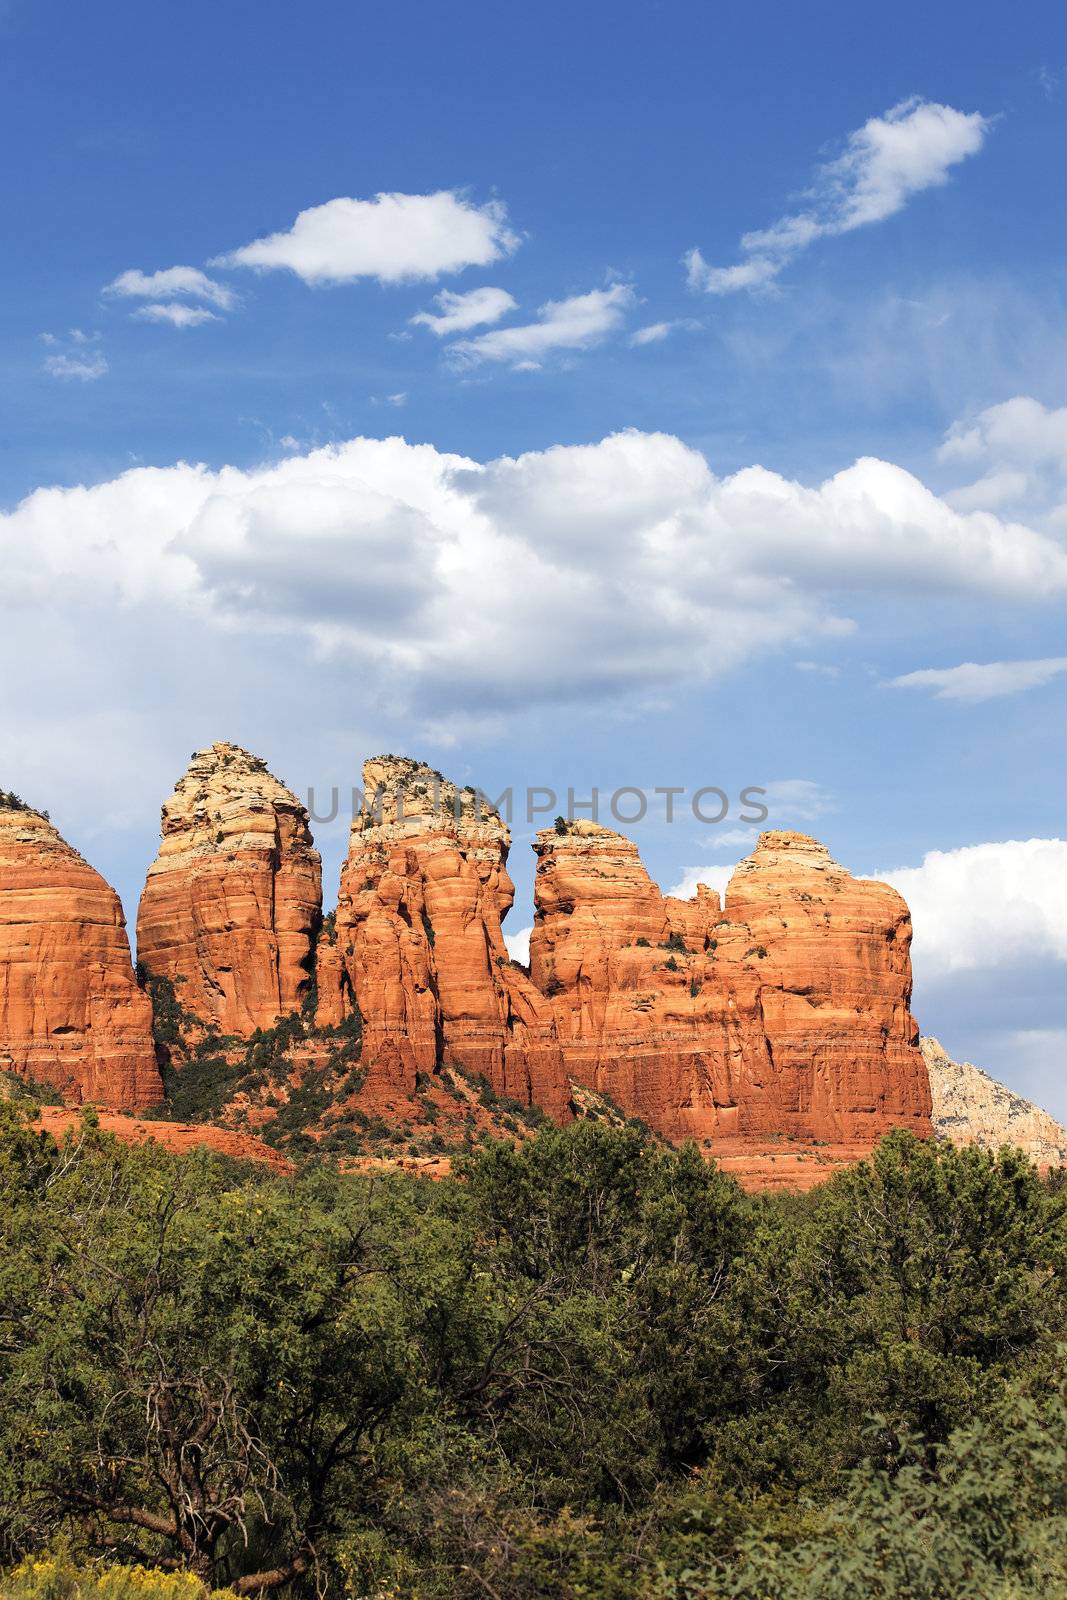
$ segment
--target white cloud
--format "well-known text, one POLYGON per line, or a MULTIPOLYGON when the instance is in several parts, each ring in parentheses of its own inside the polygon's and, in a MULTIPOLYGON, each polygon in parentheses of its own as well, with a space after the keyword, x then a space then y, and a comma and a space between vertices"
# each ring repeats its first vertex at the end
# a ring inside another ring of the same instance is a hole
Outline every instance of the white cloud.
POLYGON ((630 344, 638 347, 661 342, 668 336, 675 324, 669 321, 663 321, 647 325, 635 331, 630 337, 630 344))
POLYGON ((717 295, 768 287, 792 258, 820 237, 840 235, 883 220, 902 209, 912 194, 947 183, 952 167, 980 150, 992 123, 979 113, 964 113, 944 105, 912 98, 873 118, 849 136, 842 156, 818 168, 806 211, 782 217, 768 228, 744 234, 740 243, 746 259, 727 267, 710 267, 697 249, 689 252, 685 259, 690 287, 717 295))
POLYGON ((939 451, 939 458, 944 461, 990 458, 995 461, 1037 465, 1051 464, 1067 469, 1067 407, 1048 408, 1030 396, 1018 396, 986 409, 974 421, 953 423, 939 451))
POLYGON ((411 324, 427 326, 438 338, 468 331, 473 328, 498 322, 504 315, 517 308, 517 301, 504 289, 486 286, 460 294, 445 289, 433 298, 439 313, 421 312, 410 318, 411 324))
POLYGON ((681 899, 691 899, 695 896, 698 885, 703 884, 718 892, 724 904, 726 888, 735 866, 715 863, 683 869, 683 877, 665 892, 670 896, 681 899))
MULTIPOLYGON (((980 507, 988 511, 1011 508, 1031 525, 1062 539, 1067 530, 1067 407, 1047 407, 1030 396, 1018 396, 957 421, 950 427, 938 452, 940 462, 979 473, 975 480, 945 493, 946 502, 963 512, 980 507)), ((1046 331, 1044 344, 1049 345, 1051 334, 1046 331)))
POLYGON ((286 269, 313 285, 350 282, 368 276, 385 283, 433 278, 471 266, 487 266, 516 249, 520 238, 507 227, 506 207, 496 200, 476 207, 456 191, 445 190, 426 195, 380 193, 369 201, 342 196, 300 212, 290 229, 264 237, 217 259, 214 265, 243 266, 259 270, 286 269))
POLYGON ((158 302, 183 297, 204 301, 222 310, 232 309, 237 299, 233 290, 211 278, 196 267, 179 265, 148 274, 136 269, 130 269, 120 274, 103 290, 106 294, 123 298, 139 298, 158 302))
POLYGON ((485 361, 505 361, 517 367, 531 369, 539 367, 545 357, 555 350, 583 350, 599 343, 620 327, 635 299, 633 289, 627 284, 615 284, 608 288, 558 301, 550 301, 539 308, 537 321, 529 324, 497 329, 468 340, 455 341, 449 348, 452 357, 459 365, 470 365, 485 361))
POLYGON ((197 307, 176 303, 150 303, 137 308, 133 315, 142 320, 168 323, 179 328, 191 327, 218 320, 215 314, 204 307, 197 307))
POLYGON ((693 290, 716 294, 724 294, 767 286, 777 277, 785 263, 785 257, 773 261, 763 256, 756 256, 744 262, 723 268, 710 267, 698 248, 693 248, 683 256, 688 286, 693 290))
POLYGON ((964 113, 947 106, 912 98, 897 105, 883 117, 875 117, 849 138, 847 149, 839 160, 822 169, 820 179, 831 215, 819 223, 823 231, 842 232, 885 219, 901 209, 911 195, 946 183, 952 167, 980 151, 992 122, 978 113, 964 113))
POLYGON ((913 960, 922 979, 936 979, 946 974, 1048 960, 1067 963, 1067 840, 1037 838, 928 852, 919 867, 878 871, 874 876, 892 884, 909 903, 914 927, 913 960))
POLYGON ((951 492, 945 497, 960 510, 980 505, 988 509, 1011 504, 1027 508, 1033 517, 1047 517, 1047 527, 1067 526, 1067 407, 1049 408, 1031 397, 1018 396, 982 411, 976 418, 958 420, 948 431, 938 453, 940 461, 985 469, 977 481, 951 492))
POLYGON ((967 486, 948 492, 944 497, 953 508, 962 512, 977 510, 995 510, 1006 505, 1018 505, 1025 497, 1029 488, 1029 479, 1026 473, 1007 469, 991 473, 967 486))
MULTIPOLYGON (((85 339, 83 335, 76 343, 77 348, 72 351, 55 350, 44 358, 43 368, 49 375, 67 381, 73 380, 85 383, 96 381, 108 373, 109 367, 106 357, 101 351, 84 349, 85 339)), ((53 346, 58 342, 51 335, 46 335, 45 342, 53 346)))
POLYGON ((511 933, 504 932, 504 942, 511 959, 519 962, 525 966, 529 965, 530 953, 530 939, 533 929, 531 925, 511 933))
MULTIPOLYGON (((126 618, 112 648, 131 650, 126 670, 134 674, 162 613, 183 619, 189 638, 224 637, 233 656, 261 663, 266 682, 281 651, 308 653, 331 671, 354 673, 365 689, 427 716, 460 702, 474 715, 495 715, 517 705, 648 697, 722 676, 762 652, 845 633, 847 595, 900 592, 914 623, 929 593, 1040 603, 1067 591, 1067 552, 1039 532, 984 514, 959 515, 902 469, 868 458, 812 488, 756 467, 719 479, 701 454, 670 435, 627 432, 588 446, 561 446, 482 464, 398 439, 363 439, 295 454, 257 469, 138 468, 97 486, 38 490, 0 519, 6 614, 26 621, 47 611, 51 630, 95 614, 99 636, 112 640, 114 616, 126 618)), ((819 816, 830 802, 815 784, 794 778, 772 786, 773 816, 787 821, 819 816)))
POLYGON ((691 319, 674 319, 654 323, 638 329, 630 336, 629 342, 632 346, 639 347, 661 342, 678 329, 696 329, 701 325, 691 319))
POLYGON ((965 663, 952 668, 919 670, 888 680, 892 687, 930 689, 937 699, 977 703, 1044 685, 1067 670, 1067 657, 981 664, 965 663))

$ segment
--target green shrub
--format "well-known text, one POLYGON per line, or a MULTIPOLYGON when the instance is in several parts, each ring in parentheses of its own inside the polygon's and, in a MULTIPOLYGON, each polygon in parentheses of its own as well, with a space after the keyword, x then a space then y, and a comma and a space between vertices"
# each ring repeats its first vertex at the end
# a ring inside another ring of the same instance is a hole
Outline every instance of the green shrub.
POLYGON ((345 1107, 320 1144, 298 1129, 287 1147, 309 1158, 294 1178, 210 1157, 117 1143, 89 1117, 61 1145, 34 1129, 30 1106, 0 1102, 0 1562, 4 1600, 201 1600, 196 1583, 254 1593, 267 1573, 281 1600, 336 1594, 417 1600, 841 1600, 1033 1600, 1064 1595, 1067 1421, 1061 1396, 1067 1255, 1067 1185, 1044 1182, 1020 1153, 958 1150, 900 1134, 811 1194, 746 1196, 691 1144, 676 1150, 610 1115, 499 1142, 469 1121, 453 1178, 436 1183, 397 1173, 341 1174, 319 1155, 445 1149, 445 1142, 345 1107))

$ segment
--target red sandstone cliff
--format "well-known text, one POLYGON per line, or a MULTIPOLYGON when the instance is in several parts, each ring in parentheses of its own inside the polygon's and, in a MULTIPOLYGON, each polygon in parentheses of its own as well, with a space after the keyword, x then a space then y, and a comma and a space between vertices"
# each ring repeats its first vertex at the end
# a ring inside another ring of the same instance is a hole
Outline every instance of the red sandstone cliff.
POLYGON ((795 833, 767 833, 733 875, 722 909, 718 894, 702 887, 691 902, 661 896, 630 841, 589 821, 577 820, 564 831, 538 834, 537 920, 531 939, 531 977, 551 1001, 567 1070, 667 1136, 760 1141, 770 1136, 869 1145, 894 1126, 929 1134, 930 1091, 910 1012, 910 923, 905 903, 887 886, 853 879, 816 841, 795 833))
POLYGON ((483 1074, 498 1092, 535 1100, 554 1116, 566 1115, 572 1079, 604 1094, 666 1136, 761 1143, 780 1138, 863 1149, 895 1125, 930 1133, 928 1081, 910 1012, 910 924, 903 900, 884 885, 855 880, 815 841, 798 834, 768 833, 732 877, 724 912, 718 895, 702 887, 691 902, 664 897, 649 876, 632 841, 586 820, 540 834, 530 977, 508 960, 500 926, 515 894, 506 870, 509 834, 499 816, 428 768, 399 758, 380 758, 364 766, 364 793, 382 798, 354 824, 337 915, 338 944, 364 1020, 364 1063, 372 1080, 405 1091, 444 1060, 483 1074))
POLYGON ((267 769, 264 762, 233 744, 217 743, 197 754, 163 809, 160 851, 148 874, 137 917, 138 958, 152 974, 182 981, 177 993, 183 1008, 227 1034, 246 1036, 300 1007, 309 989, 315 937, 321 920, 321 866, 311 839, 305 807, 267 769))
POLYGON ((458 790, 429 767, 402 758, 382 757, 364 763, 363 780, 367 805, 354 824, 337 907, 337 939, 363 1020, 364 1062, 370 1078, 396 1088, 411 1089, 417 1072, 430 1073, 443 1059, 484 1075, 498 1092, 541 1104, 550 1114, 561 1115, 568 1095, 550 1006, 522 971, 510 964, 500 925, 514 898, 514 888, 505 868, 511 837, 496 811, 479 803, 473 789, 458 790))
MULTIPOLYGON (((808 1187, 900 1125, 929 1134, 931 1085, 910 1013, 910 920, 904 901, 886 885, 854 879, 814 840, 796 833, 766 832, 720 896, 703 886, 689 902, 660 894, 630 840, 584 819, 539 834, 530 974, 509 960, 500 927, 515 898, 507 867, 510 836, 499 814, 419 762, 381 756, 363 768, 368 807, 354 824, 335 918, 321 919, 320 865, 303 807, 258 759, 233 745, 217 744, 197 756, 163 811, 162 844, 146 883, 138 919, 139 955, 150 971, 178 980, 182 1007, 226 1034, 244 1036, 300 1009, 317 983, 317 1031, 307 1019, 300 1036, 303 1068, 320 1069, 355 998, 362 1013, 366 1102, 377 1114, 416 1113, 419 1094, 448 1096, 449 1076, 418 1084, 446 1064, 484 1075, 496 1090, 565 1119, 593 1091, 670 1138, 696 1137, 746 1183, 808 1187)), ((133 978, 121 909, 114 893, 37 812, 9 807, 0 810, 0 1067, 59 1086, 66 1098, 136 1108, 159 1100, 148 1000, 133 978)), ((975 1111, 960 1108, 953 1100, 953 1135, 966 1142, 975 1111)))
POLYGON ((150 1002, 135 980, 122 910, 117 894, 41 814, 29 809, 0 808, 0 1068, 58 1088, 67 1100, 138 1109, 158 1102, 163 1094, 152 1042, 150 1002))

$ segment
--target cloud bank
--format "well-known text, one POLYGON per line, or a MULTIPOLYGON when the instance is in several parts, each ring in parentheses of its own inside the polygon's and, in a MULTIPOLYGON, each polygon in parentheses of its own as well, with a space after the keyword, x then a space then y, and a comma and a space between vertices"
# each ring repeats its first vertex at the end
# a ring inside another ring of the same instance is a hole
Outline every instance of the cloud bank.
POLYGON ((222 633, 233 651, 256 652, 272 634, 302 643, 316 658, 346 662, 404 703, 435 705, 450 699, 485 708, 617 696, 677 685, 680 659, 689 681, 711 681, 762 651, 852 631, 846 600, 876 591, 980 596, 1038 604, 1067 591, 1067 552, 1051 537, 984 512, 961 514, 898 466, 867 457, 812 488, 758 466, 718 478, 700 453, 670 435, 626 432, 587 446, 562 446, 482 463, 397 439, 358 439, 246 470, 186 465, 135 469, 95 487, 39 489, 0 520, 8 617, 26 620, 35 610, 106 612, 105 638, 150 629, 157 609, 184 616, 186 629, 222 633))

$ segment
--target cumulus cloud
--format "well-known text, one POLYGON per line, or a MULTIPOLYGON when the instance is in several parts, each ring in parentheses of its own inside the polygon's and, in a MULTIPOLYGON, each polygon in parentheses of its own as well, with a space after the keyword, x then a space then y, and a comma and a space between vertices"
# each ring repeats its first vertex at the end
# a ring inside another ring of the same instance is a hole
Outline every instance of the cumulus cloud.
POLYGON ((511 933, 504 932, 504 942, 511 959, 519 962, 525 966, 529 966, 530 954, 530 939, 533 929, 531 925, 511 933))
POLYGON ((1067 407, 1049 408, 1031 397, 1018 396, 983 410, 973 421, 958 421, 951 426, 939 451, 939 458, 944 461, 971 461, 989 458, 1002 462, 1067 466, 1067 407))
POLYGON ((878 872, 874 875, 894 885, 911 907, 914 929, 913 956, 917 975, 932 979, 967 971, 1041 961, 1067 962, 1067 840, 1031 838, 926 853, 920 866, 878 872))
POLYGON ((132 314, 142 320, 167 323, 178 328, 191 327, 218 320, 215 314, 205 307, 190 306, 179 303, 149 303, 139 308, 132 314))
POLYGON ((212 265, 239 266, 261 270, 288 269, 310 285, 338 284, 369 276, 387 284, 433 278, 471 266, 487 266, 514 251, 521 240, 508 226, 505 205, 494 200, 477 207, 457 191, 445 190, 426 195, 381 192, 369 201, 343 196, 300 212, 290 229, 261 238, 217 259, 212 265))
MULTIPOLYGON (((813 488, 758 467, 717 478, 702 454, 669 435, 627 432, 588 446, 562 446, 482 463, 397 439, 357 439, 248 470, 187 465, 136 469, 93 487, 39 489, 0 520, 8 614, 84 615, 119 612, 151 634, 157 610, 183 617, 188 631, 226 636, 231 650, 259 660, 278 641, 354 671, 395 704, 433 710, 459 701, 481 716, 532 703, 647 695, 677 686, 683 659, 687 685, 721 676, 762 651, 848 632, 847 597, 901 591, 914 617, 926 592, 1040 603, 1067 590, 1067 552, 1040 532, 982 513, 958 514, 901 468, 867 458, 813 488)), ((775 798, 776 815, 817 816, 827 801, 807 780, 791 780, 775 798)))
POLYGON ((666 891, 668 895, 682 899, 692 899, 701 883, 717 891, 725 904, 725 895, 728 882, 734 871, 734 865, 724 865, 720 863, 684 868, 682 877, 666 891))
POLYGON ((237 298, 233 290, 194 267, 180 265, 147 274, 137 269, 130 269, 122 273, 106 286, 104 293, 118 298, 137 298, 158 302, 184 298, 203 301, 222 310, 232 309, 237 298))
POLYGON ((1067 671, 1067 656, 1024 661, 963 664, 946 669, 922 669, 890 679, 890 686, 931 690, 937 699, 977 703, 1041 686, 1067 671))
POLYGON ((1051 408, 1028 396, 1018 396, 980 412, 977 417, 959 420, 949 429, 938 454, 942 462, 982 471, 978 479, 946 496, 953 505, 964 510, 979 506, 990 509, 1005 505, 1025 506, 1035 515, 1045 513, 1062 521, 1066 518, 1064 499, 1067 482, 1067 407, 1051 408))
POLYGON ((503 289, 488 286, 461 293, 443 290, 433 298, 439 312, 421 312, 410 318, 411 324, 427 326, 438 338, 468 331, 473 328, 495 323, 511 311, 517 309, 517 303, 511 295, 503 289))
POLYGON ((601 342, 620 327, 635 300, 633 288, 625 284, 616 284, 607 288, 557 301, 550 301, 539 308, 537 320, 533 323, 493 330, 470 340, 458 340, 448 348, 457 365, 467 366, 486 361, 503 361, 520 368, 535 369, 555 350, 584 350, 601 342))
POLYGON ((995 510, 1007 505, 1018 505, 1026 496, 1029 486, 1029 476, 1024 472, 1005 469, 991 473, 970 484, 946 493, 945 499, 954 509, 965 512, 973 510, 995 510))
POLYGON ((964 113, 945 105, 912 98, 871 119, 848 137, 843 154, 818 168, 804 211, 784 216, 769 227, 741 236, 742 261, 726 267, 710 266, 697 248, 685 256, 689 287, 716 295, 765 288, 774 281, 789 261, 821 237, 841 235, 886 219, 902 209, 913 194, 946 183, 954 166, 981 149, 992 123, 979 113, 964 113))

